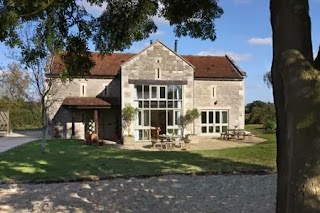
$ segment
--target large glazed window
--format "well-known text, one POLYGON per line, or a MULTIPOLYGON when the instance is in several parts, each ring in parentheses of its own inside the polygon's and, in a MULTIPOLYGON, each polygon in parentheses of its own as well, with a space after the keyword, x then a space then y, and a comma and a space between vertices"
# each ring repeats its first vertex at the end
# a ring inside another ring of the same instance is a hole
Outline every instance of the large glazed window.
POLYGON ((178 135, 181 134, 181 130, 179 126, 180 117, 182 114, 182 85, 135 85, 135 105, 139 110, 136 120, 135 125, 135 141, 139 140, 142 141, 146 140, 150 140, 150 128, 157 126, 161 126, 161 134, 174 134, 178 135))
POLYGON ((228 111, 226 110, 204 110, 206 111, 201 111, 201 133, 204 134, 210 134, 217 133, 226 132, 228 127, 228 111))

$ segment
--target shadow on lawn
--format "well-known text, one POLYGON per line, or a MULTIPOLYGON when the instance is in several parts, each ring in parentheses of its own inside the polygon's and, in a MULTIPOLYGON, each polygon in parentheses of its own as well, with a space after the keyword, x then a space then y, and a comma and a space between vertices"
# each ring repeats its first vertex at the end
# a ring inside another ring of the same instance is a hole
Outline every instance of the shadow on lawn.
POLYGON ((48 142, 48 153, 44 154, 40 153, 40 142, 30 143, 4 153, 0 154, 0 180, 19 181, 42 182, 38 180, 46 180, 43 182, 56 182, 66 181, 87 180, 93 177, 100 177, 100 179, 106 179, 120 176, 124 177, 137 176, 145 177, 156 175, 184 173, 207 172, 211 174, 230 173, 254 173, 261 171, 274 171, 270 167, 247 163, 233 161, 229 159, 210 157, 204 156, 198 153, 179 151, 172 151, 154 152, 113 149, 109 149, 104 147, 88 146, 77 141, 65 140, 59 140, 48 142))

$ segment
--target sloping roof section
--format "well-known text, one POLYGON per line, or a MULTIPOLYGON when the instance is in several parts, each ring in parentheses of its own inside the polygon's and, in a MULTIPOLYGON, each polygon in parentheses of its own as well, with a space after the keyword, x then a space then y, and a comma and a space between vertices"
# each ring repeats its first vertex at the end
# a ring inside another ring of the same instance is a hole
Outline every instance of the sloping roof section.
POLYGON ((186 56, 181 56, 184 58, 194 65, 195 69, 194 77, 197 78, 218 78, 237 79, 241 79, 245 77, 245 73, 242 72, 234 63, 228 56, 202 56, 184 55, 186 56))
MULTIPOLYGON (((242 79, 246 76, 245 72, 241 71, 238 67, 229 56, 202 56, 184 55, 180 56, 194 66, 194 78, 210 78, 233 79, 242 79)), ((108 76, 112 77, 117 75, 120 71, 121 65, 129 60, 137 54, 121 53, 117 53, 109 54, 102 56, 96 53, 92 54, 94 60, 96 64, 91 70, 91 76, 108 76)), ((51 74, 55 75, 59 75, 64 70, 64 66, 59 55, 54 58, 52 73, 51 74)))
POLYGON ((94 107, 101 108, 110 108, 111 106, 111 102, 101 98, 95 97, 66 97, 63 101, 62 105, 64 106, 71 107, 82 107, 91 108, 89 107, 96 108, 94 107))
MULTIPOLYGON (((96 64, 90 71, 91 75, 96 76, 116 76, 120 70, 120 65, 127 61, 134 56, 135 56, 135 54, 125 53, 119 53, 107 54, 103 56, 101 54, 93 53, 92 56, 96 64)), ((63 63, 61 59, 61 55, 57 54, 54 58, 53 67, 51 74, 56 75, 58 75, 63 72, 65 68, 63 63)))

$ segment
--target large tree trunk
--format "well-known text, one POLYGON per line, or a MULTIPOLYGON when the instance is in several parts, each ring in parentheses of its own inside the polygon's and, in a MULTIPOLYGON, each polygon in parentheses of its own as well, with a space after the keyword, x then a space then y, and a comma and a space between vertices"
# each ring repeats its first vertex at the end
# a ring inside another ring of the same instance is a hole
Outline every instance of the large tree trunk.
POLYGON ((277 168, 278 172, 277 205, 277 212, 282 213, 320 211, 320 170, 319 166, 320 158, 320 122, 319 111, 320 107, 319 100, 320 95, 319 76, 318 72, 312 68, 313 62, 311 35, 311 25, 309 15, 309 9, 308 0, 271 0, 270 6, 271 12, 271 21, 273 33, 273 48, 272 79, 277 118, 277 168))

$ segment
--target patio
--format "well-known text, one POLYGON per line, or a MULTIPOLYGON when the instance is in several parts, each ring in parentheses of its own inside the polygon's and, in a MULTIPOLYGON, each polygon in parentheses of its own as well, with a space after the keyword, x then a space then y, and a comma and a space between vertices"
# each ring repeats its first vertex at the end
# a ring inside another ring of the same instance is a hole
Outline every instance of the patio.
POLYGON ((230 148, 241 147, 245 147, 250 146, 266 141, 265 139, 254 136, 253 135, 251 139, 247 138, 244 140, 238 140, 234 139, 226 140, 221 140, 220 138, 204 137, 199 137, 199 142, 195 143, 189 143, 189 145, 183 144, 181 149, 179 146, 171 148, 165 149, 160 146, 153 147, 152 142, 137 142, 133 144, 128 145, 121 147, 124 149, 132 149, 137 150, 154 151, 171 150, 176 151, 188 149, 186 150, 216 150, 230 148))

